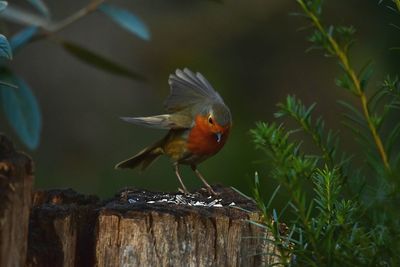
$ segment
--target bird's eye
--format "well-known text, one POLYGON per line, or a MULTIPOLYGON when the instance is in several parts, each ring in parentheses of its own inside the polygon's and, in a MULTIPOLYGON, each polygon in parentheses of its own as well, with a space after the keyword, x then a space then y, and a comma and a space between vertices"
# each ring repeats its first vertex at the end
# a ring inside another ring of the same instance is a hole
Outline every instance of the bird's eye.
POLYGON ((208 122, 211 124, 214 124, 214 122, 211 116, 208 118, 208 122))

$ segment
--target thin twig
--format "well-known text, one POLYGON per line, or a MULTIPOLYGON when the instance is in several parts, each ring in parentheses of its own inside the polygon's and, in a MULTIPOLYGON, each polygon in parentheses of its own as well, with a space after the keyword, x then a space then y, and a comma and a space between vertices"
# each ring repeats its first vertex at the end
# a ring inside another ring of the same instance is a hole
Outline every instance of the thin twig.
POLYGON ((98 6, 99 6, 106 1, 104 0, 94 0, 85 7, 79 10, 73 14, 61 21, 50 26, 48 29, 49 32, 52 33, 58 32, 65 28, 71 24, 79 20, 85 16, 97 10, 98 6))

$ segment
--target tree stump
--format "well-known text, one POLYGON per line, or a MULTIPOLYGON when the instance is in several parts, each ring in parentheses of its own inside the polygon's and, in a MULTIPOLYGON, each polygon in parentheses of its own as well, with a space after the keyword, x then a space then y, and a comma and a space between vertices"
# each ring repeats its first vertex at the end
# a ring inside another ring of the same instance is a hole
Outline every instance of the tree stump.
POLYGON ((70 190, 53 190, 36 192, 30 222, 28 261, 26 266, 137 266, 266 266, 278 262, 276 249, 272 243, 265 240, 273 238, 264 229, 252 224, 248 220, 259 221, 259 213, 254 203, 229 188, 215 187, 219 195, 213 198, 201 190, 187 196, 180 193, 159 193, 140 190, 125 190, 116 195, 113 199, 101 202, 95 197, 82 195, 70 190))
POLYGON ((99 212, 95 241, 95 266, 256 266, 269 265, 277 261, 275 247, 271 242, 266 242, 267 236, 263 229, 248 222, 248 220, 259 221, 259 213, 254 203, 248 199, 243 197, 231 189, 219 187, 214 189, 220 194, 216 197, 211 197, 200 190, 188 196, 178 193, 172 194, 133 190, 127 190, 105 205, 99 212))
POLYGON ((28 254, 26 267, 54 267, 93 266, 94 252, 94 232, 99 205, 99 199, 95 196, 87 196, 77 193, 71 189, 66 189, 62 190, 57 190, 39 191, 35 192, 29 227, 29 233, 28 254))
POLYGON ((16 152, 12 144, 4 135, 0 135, 0 266, 5 267, 17 267, 24 266, 26 257, 29 215, 31 203, 33 183, 33 165, 32 161, 28 156, 21 152, 16 152))

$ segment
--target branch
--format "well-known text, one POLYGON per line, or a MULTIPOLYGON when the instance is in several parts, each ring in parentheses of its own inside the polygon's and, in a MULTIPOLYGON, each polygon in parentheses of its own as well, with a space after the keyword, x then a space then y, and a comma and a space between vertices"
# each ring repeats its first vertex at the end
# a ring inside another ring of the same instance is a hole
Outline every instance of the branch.
MULTIPOLYGON (((351 66, 347 55, 344 50, 340 47, 338 43, 324 28, 321 24, 318 18, 306 5, 303 0, 297 0, 297 1, 307 16, 309 17, 316 28, 326 39, 330 45, 333 50, 334 54, 339 60, 348 76, 350 77, 351 81, 354 86, 356 95, 360 98, 363 113, 369 129, 371 133, 383 163, 386 169, 390 172, 390 166, 387 154, 384 147, 380 136, 377 131, 377 129, 373 122, 368 106, 368 102, 367 97, 364 91, 361 86, 361 83, 356 74, 354 70, 351 66)), ((398 1, 400 6, 400 0, 396 0, 396 4, 398 1)))
POLYGON ((400 12, 400 0, 394 0, 397 10, 400 12))

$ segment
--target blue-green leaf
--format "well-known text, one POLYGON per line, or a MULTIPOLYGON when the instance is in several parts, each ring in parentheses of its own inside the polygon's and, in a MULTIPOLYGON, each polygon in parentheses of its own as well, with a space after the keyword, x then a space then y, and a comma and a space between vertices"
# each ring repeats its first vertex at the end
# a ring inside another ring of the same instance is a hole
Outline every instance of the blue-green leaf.
POLYGON ((17 89, 18 87, 16 85, 12 84, 2 81, 0 81, 0 86, 9 87, 7 88, 13 89, 17 89))
POLYGON ((50 24, 50 21, 42 16, 33 13, 19 8, 14 6, 8 6, 4 11, 0 13, 0 17, 11 22, 16 23, 22 25, 35 26, 39 26, 48 29, 50 24))
POLYGON ((9 4, 5 1, 0 1, 0 12, 3 11, 7 6, 9 4))
POLYGON ((141 75, 134 72, 123 66, 119 65, 119 64, 104 57, 86 49, 80 46, 70 42, 63 41, 61 43, 64 49, 77 58, 84 62, 104 71, 114 74, 130 78, 134 80, 138 80, 142 81, 146 79, 141 75))
POLYGON ((42 125, 40 109, 37 101, 31 90, 26 82, 20 78, 8 72, 3 72, 2 77, 6 82, 17 85, 17 89, 3 88, 5 86, 0 83, 1 99, 1 105, 2 105, 6 116, 9 122, 21 140, 28 148, 33 149, 37 148, 40 139, 41 125, 42 125))
POLYGON ((99 10, 108 16, 115 22, 123 28, 145 40, 150 40, 150 33, 147 27, 144 22, 131 12, 121 8, 114 5, 104 3, 99 6, 99 10))
POLYGON ((45 3, 41 0, 26 0, 43 15, 48 18, 50 17, 49 9, 48 8, 45 3))
POLYGON ((0 58, 5 58, 11 60, 12 58, 12 51, 9 43, 6 37, 5 36, 0 34, 0 58))
POLYGON ((278 216, 276 210, 277 209, 273 209, 273 218, 275 223, 278 223, 278 216))
POLYGON ((34 26, 29 26, 31 27, 27 27, 21 31, 15 34, 10 40, 10 45, 14 53, 29 42, 32 38, 37 32, 38 31, 38 27, 34 26))

